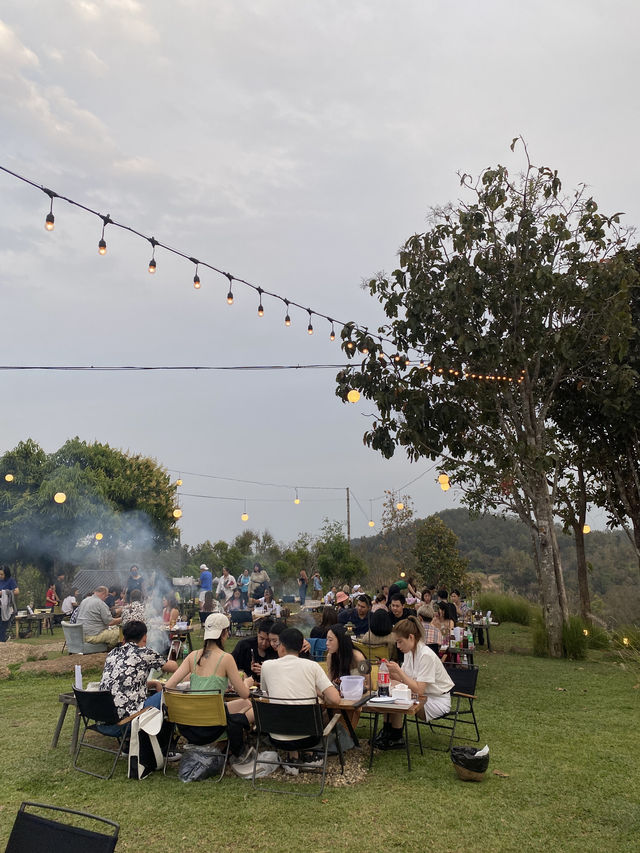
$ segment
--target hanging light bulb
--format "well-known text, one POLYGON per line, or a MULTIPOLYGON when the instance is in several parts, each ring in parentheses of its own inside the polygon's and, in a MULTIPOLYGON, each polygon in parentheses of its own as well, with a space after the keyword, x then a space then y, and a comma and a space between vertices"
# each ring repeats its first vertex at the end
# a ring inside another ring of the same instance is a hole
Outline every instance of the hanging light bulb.
POLYGON ((181 509, 179 508, 175 508, 177 509, 174 509, 172 514, 175 519, 179 519, 182 515, 183 514, 181 509))
POLYGON ((307 309, 307 310, 309 314, 309 322, 307 330, 308 334, 311 335, 313 334, 313 326, 311 321, 312 315, 312 313, 311 309, 307 309))
POLYGON ((370 519, 368 523, 368 527, 373 528, 375 525, 375 523, 372 516, 373 516, 372 507, 372 501, 370 498, 370 519))
POLYGON ((286 312, 285 316, 284 323, 286 327, 290 327, 291 325, 291 319, 289 313, 289 302, 286 298, 284 301, 286 308, 286 312))
POLYGON ((176 481, 176 485, 178 486, 182 486, 183 484, 183 482, 181 478, 178 478, 176 481))
POLYGON ((148 266, 148 272, 153 275, 156 271, 155 248, 157 242, 153 237, 148 239, 152 247, 152 256, 148 266))
POLYGON ((583 527, 582 531, 585 535, 590 533, 591 531, 591 527, 587 524, 586 523, 583 527))
POLYGON ((355 389, 351 389, 347 395, 347 400, 352 403, 357 403, 361 396, 359 391, 355 389))
POLYGON ((100 255, 105 255, 107 251, 107 245, 104 237, 106 225, 112 221, 109 215, 105 215, 107 216, 102 217, 103 223, 101 237, 98 244, 98 251, 100 255))
POLYGON ((95 534, 95 538, 97 541, 101 541, 103 538, 103 534, 100 532, 99 532, 95 534))
POLYGON ((53 231, 55 226, 55 219, 54 215, 52 211, 54 194, 51 190, 48 193, 50 197, 50 210, 45 219, 45 229, 48 231, 53 231))
POLYGON ((244 512, 243 512, 241 516, 241 520, 244 522, 248 521, 249 517, 246 511, 244 512))
POLYGON ((193 280, 193 285, 195 289, 200 289, 201 287, 201 282, 200 278, 198 274, 198 265, 196 262, 195 274, 193 280))
POLYGON ((346 344, 346 348, 351 351, 352 350, 354 349, 355 345, 353 341, 349 340, 346 344))
POLYGON ((262 296, 263 290, 259 287, 258 286, 257 290, 259 297, 259 304, 257 312, 259 317, 263 317, 264 315, 264 309, 262 303, 262 296))
POLYGON ((65 493, 63 492, 58 492, 54 495, 53 499, 56 503, 61 504, 65 502, 67 497, 65 493))
POLYGON ((399 510, 403 510, 405 505, 404 504, 402 501, 398 501, 396 504, 396 509, 399 510))
POLYGON ((229 280, 229 290, 227 296, 227 304, 232 305, 234 301, 234 297, 232 291, 232 287, 233 275, 226 273, 229 280))
POLYGON ((442 483, 441 486, 442 491, 446 492, 447 491, 450 489, 450 485, 447 481, 446 483, 442 483))
POLYGON ((295 505, 299 505, 300 504, 300 500, 298 495, 298 491, 299 490, 295 489, 295 494, 294 503, 295 505))
POLYGON ((443 473, 438 476, 438 480, 439 484, 443 485, 444 484, 449 483, 449 477, 448 475, 443 473))
POLYGON ((8 482, 13 482, 14 480, 14 475, 11 473, 7 473, 5 476, 5 481, 8 482))
POLYGON ((331 325, 330 340, 331 342, 335 341, 336 336, 334 326, 334 321, 330 319, 331 325))
POLYGON ((371 519, 370 521, 369 519, 368 526, 371 528, 375 526, 375 522, 371 519))

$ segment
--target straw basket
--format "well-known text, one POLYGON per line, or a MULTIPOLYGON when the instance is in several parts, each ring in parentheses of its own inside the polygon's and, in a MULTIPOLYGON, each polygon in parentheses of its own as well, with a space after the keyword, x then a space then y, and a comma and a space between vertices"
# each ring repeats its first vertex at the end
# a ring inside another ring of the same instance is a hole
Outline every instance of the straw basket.
POLYGON ((485 775, 485 772, 480 772, 472 771, 458 765, 459 764, 453 764, 459 779, 463 781, 471 781, 478 782, 482 781, 485 775))

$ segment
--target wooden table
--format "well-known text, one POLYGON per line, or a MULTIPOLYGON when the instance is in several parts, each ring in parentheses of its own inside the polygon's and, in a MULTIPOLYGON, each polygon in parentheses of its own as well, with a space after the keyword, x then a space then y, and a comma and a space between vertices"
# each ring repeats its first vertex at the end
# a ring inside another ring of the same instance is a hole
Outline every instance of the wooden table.
POLYGON ((48 613, 35 613, 21 616, 15 615, 16 631, 16 637, 23 638, 29 636, 34 628, 39 636, 42 634, 43 626, 53 634, 52 614, 48 613))
MULTIPOLYGON (((403 722, 402 731, 404 736, 408 770, 411 771, 410 741, 409 743, 407 720, 411 716, 415 716, 420 711, 424 704, 426 697, 421 697, 419 701, 413 703, 408 707, 401 707, 391 703, 387 704, 375 704, 367 703, 363 705, 362 710, 374 714, 374 727, 370 742, 370 747, 369 770, 373 764, 374 744, 378 726, 378 719, 380 714, 398 713, 403 715, 403 722)), ((421 742, 419 751, 423 752, 421 742)))
POLYGON ((320 700, 327 709, 339 712, 353 740, 355 748, 360 746, 359 740, 354 729, 353 720, 356 710, 359 716, 360 710, 374 694, 370 691, 366 691, 360 700, 353 700, 341 699, 338 704, 328 703, 325 699, 320 700))

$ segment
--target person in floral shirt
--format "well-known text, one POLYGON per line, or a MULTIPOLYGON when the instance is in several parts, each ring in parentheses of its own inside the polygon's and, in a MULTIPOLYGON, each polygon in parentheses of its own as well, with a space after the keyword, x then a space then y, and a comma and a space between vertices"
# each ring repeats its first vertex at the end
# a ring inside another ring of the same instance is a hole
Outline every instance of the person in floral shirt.
POLYGON ((145 622, 145 606, 142 602, 142 594, 140 590, 134 589, 131 593, 131 599, 130 604, 125 605, 122 610, 121 619, 121 626, 123 627, 127 622, 134 621, 145 622))
POLYGON ((112 693, 116 709, 120 719, 136 712, 144 706, 160 707, 162 693, 160 692, 147 697, 148 678, 151 670, 157 668, 167 672, 174 672, 178 666, 177 661, 167 661, 165 657, 146 647, 147 629, 144 622, 133 620, 126 623, 123 628, 124 644, 115 648, 107 655, 100 684, 100 690, 108 690, 112 693))

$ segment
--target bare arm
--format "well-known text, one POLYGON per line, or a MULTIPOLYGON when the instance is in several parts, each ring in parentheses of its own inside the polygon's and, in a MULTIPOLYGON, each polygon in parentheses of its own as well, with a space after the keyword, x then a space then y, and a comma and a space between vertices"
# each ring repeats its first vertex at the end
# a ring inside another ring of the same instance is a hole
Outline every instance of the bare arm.
POLYGON ((338 689, 332 685, 324 690, 322 694, 324 699, 330 704, 338 705, 341 699, 338 689))
POLYGON ((389 670, 390 678, 400 683, 406 684, 412 692, 416 693, 420 696, 424 694, 426 687, 426 683, 417 681, 406 674, 396 662, 389 661, 387 665, 389 670))
MULTIPOLYGON (((164 687, 171 688, 176 686, 186 679, 195 668, 196 652, 192 652, 187 657, 167 681, 164 687), (193 663, 193 670, 192 667, 192 661, 193 663)), ((167 661, 166 665, 173 662, 167 661)))
POLYGON ((231 654, 225 656, 225 674, 228 678, 234 689, 241 698, 247 699, 250 694, 250 687, 253 683, 253 678, 248 678, 243 680, 240 676, 235 660, 231 654))

